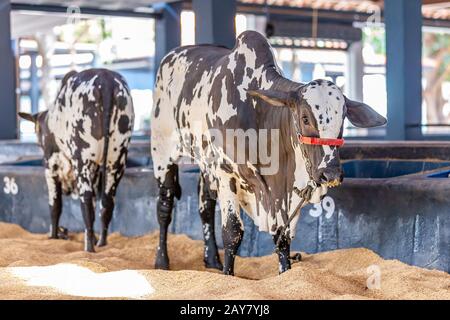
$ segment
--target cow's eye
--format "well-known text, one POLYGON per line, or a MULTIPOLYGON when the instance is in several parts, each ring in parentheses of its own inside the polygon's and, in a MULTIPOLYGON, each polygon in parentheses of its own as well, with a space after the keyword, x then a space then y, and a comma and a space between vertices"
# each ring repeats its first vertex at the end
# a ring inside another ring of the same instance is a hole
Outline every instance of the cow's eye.
POLYGON ((307 116, 303 116, 305 117, 302 117, 302 121, 304 125, 309 125, 309 120, 307 116))

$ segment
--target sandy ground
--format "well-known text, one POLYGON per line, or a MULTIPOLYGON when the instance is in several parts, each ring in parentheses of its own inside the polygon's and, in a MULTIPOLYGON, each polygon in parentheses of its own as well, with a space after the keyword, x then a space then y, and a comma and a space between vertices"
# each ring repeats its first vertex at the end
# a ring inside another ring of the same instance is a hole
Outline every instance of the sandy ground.
POLYGON ((311 255, 303 254, 303 261, 295 264, 291 270, 278 276, 276 255, 254 258, 236 258, 236 277, 225 276, 213 270, 205 270, 202 260, 203 248, 201 241, 194 241, 183 235, 169 235, 169 249, 172 271, 152 270, 157 242, 157 233, 135 238, 129 238, 116 234, 110 235, 108 247, 97 249, 97 253, 93 254, 83 252, 83 234, 72 234, 69 240, 49 240, 46 235, 29 233, 16 225, 0 223, 0 299, 79 299, 84 297, 72 295, 55 287, 29 284, 26 278, 17 275, 17 270, 29 270, 20 267, 57 265, 61 263, 69 263, 83 267, 103 275, 122 270, 138 270, 137 274, 144 276, 154 293, 141 297, 152 299, 450 299, 450 275, 444 272, 427 270, 410 266, 394 260, 384 260, 370 250, 364 249, 347 249, 311 255))

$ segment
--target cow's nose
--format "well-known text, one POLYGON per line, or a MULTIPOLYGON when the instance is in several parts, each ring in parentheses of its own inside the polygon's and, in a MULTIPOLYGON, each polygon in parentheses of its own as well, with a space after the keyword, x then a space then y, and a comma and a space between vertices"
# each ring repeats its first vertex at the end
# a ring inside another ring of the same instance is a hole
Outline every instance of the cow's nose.
POLYGON ((341 183, 343 180, 343 173, 341 169, 339 168, 325 168, 321 170, 320 177, 320 182, 321 184, 325 184, 333 182, 336 183, 336 182, 341 183))

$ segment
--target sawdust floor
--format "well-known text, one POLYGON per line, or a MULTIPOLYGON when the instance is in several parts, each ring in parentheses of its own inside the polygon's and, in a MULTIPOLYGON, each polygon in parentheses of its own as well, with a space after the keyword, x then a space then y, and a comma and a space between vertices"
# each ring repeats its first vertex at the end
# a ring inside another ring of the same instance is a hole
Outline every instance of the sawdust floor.
MULTIPOLYGON (((115 298, 125 298, 136 297, 154 299, 450 299, 450 275, 444 272, 428 270, 407 265, 395 260, 384 260, 372 251, 365 249, 348 249, 309 255, 304 253, 302 262, 294 264, 293 269, 279 276, 276 255, 253 258, 236 258, 235 277, 225 276, 214 270, 206 270, 202 263, 203 249, 203 241, 195 241, 184 235, 169 235, 169 253, 172 271, 153 270, 155 251, 157 244, 157 233, 130 238, 115 234, 110 235, 108 247, 98 248, 95 254, 83 252, 83 234, 70 234, 70 240, 49 240, 45 234, 32 234, 13 224, 0 223, 0 299, 77 299, 88 298, 81 287, 76 293, 67 289, 69 285, 60 286, 57 279, 45 279, 56 274, 60 264, 72 264, 94 272, 94 276, 99 274, 111 275, 108 281, 109 287, 95 297, 100 298, 105 296, 105 290, 115 298), (130 287, 143 289, 141 293, 124 293, 123 297, 115 296, 113 292, 124 288, 113 288, 115 271, 135 270, 133 274, 124 274, 122 278, 125 282, 138 281, 130 287), (31 268, 20 267, 50 266, 45 275, 31 268)), ((75 277, 68 268, 64 275, 66 278, 75 277)), ((61 282, 78 281, 77 278, 61 282)))

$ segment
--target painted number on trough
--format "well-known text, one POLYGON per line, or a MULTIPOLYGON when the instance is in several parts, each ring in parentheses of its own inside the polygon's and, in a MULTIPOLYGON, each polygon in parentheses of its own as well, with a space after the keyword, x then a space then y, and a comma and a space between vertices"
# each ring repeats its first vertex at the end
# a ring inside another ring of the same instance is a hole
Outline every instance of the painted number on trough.
POLYGON ((335 209, 335 203, 333 199, 329 196, 325 196, 321 202, 317 204, 313 204, 315 205, 309 210, 310 217, 311 216, 316 218, 320 216, 325 212, 325 216, 328 220, 329 219, 333 216, 335 209))
POLYGON ((4 180, 4 186, 3 190, 5 194, 9 194, 16 195, 18 192, 18 186, 16 182, 15 183, 15 178, 5 177, 4 177, 3 182, 4 180))

